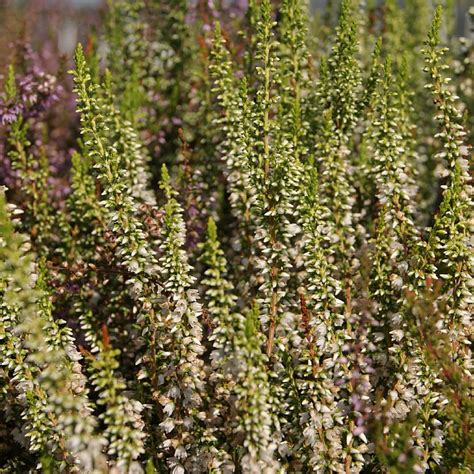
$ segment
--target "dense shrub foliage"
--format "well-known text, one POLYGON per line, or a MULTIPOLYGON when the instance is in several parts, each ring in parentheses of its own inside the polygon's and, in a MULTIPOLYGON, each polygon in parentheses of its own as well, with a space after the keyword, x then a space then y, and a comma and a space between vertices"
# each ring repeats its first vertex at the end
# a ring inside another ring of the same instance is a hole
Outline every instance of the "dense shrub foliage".
POLYGON ((241 3, 118 0, 110 3, 103 33, 77 47, 70 77, 47 69, 41 55, 24 45, 5 74, 0 116, 0 472, 170 473, 353 473, 470 472, 474 462, 472 379, 473 225, 470 168, 474 102, 473 81, 474 37, 455 38, 452 18, 426 0, 406 0, 403 8, 394 0, 373 8, 356 1, 329 2, 327 10, 312 19, 303 0, 250 0, 247 9, 241 3))

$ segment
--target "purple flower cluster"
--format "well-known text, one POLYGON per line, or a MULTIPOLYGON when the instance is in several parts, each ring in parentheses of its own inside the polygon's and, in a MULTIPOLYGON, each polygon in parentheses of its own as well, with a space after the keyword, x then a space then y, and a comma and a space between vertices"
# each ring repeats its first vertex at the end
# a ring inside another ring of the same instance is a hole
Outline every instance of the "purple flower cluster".
POLYGON ((4 126, 12 123, 17 120, 20 116, 26 119, 32 118, 36 118, 50 109, 59 99, 63 92, 63 88, 58 82, 56 77, 44 71, 40 64, 40 58, 33 52, 29 46, 23 46, 25 70, 17 79, 16 84, 17 95, 9 100, 5 98, 0 99, 0 124, 4 126))
POLYGON ((68 176, 71 149, 75 142, 77 130, 77 118, 74 112, 75 105, 69 88, 57 73, 58 66, 57 62, 51 62, 51 55, 47 46, 40 52, 35 52, 29 45, 15 44, 15 57, 20 58, 15 65, 15 97, 9 97, 5 94, 0 94, 0 184, 6 185, 13 194, 22 187, 18 174, 13 168, 9 154, 9 146, 6 139, 11 125, 20 118, 28 123, 28 140, 30 144, 27 151, 32 160, 31 168, 36 169, 39 156, 43 154, 47 157, 49 168, 48 186, 50 198, 53 205, 61 207, 70 190, 68 176))

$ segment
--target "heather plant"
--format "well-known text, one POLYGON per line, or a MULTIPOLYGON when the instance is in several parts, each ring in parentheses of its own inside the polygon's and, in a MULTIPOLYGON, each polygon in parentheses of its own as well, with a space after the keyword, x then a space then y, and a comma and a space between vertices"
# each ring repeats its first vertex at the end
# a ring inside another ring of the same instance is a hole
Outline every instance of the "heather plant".
POLYGON ((0 358, 0 472, 174 473, 387 472, 469 472, 472 467, 472 338, 473 280, 471 152, 472 95, 469 76, 472 48, 468 37, 456 43, 448 4, 445 12, 425 1, 409 0, 402 6, 390 0, 379 6, 348 0, 329 2, 325 13, 313 21, 306 1, 191 2, 119 0, 109 3, 104 31, 76 49, 71 74, 77 119, 58 124, 69 93, 67 82, 41 68, 33 53, 7 69, 0 104, 0 358))

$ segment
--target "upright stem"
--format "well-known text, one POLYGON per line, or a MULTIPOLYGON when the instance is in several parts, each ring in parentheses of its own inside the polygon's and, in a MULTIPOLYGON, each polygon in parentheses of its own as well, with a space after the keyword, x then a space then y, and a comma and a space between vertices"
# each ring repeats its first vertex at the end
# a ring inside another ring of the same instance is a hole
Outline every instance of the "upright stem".
MULTIPOLYGON (((264 98, 263 129, 264 133, 263 142, 264 147, 263 160, 264 175, 265 185, 268 184, 270 169, 270 81, 270 58, 271 44, 269 39, 270 31, 266 31, 266 35, 268 39, 265 47, 264 58, 264 98)), ((273 351, 276 326, 278 303, 277 295, 278 287, 277 283, 278 279, 278 266, 272 265, 270 274, 272 291, 270 307, 268 332, 267 341, 267 348, 266 352, 269 357, 273 351)), ((269 220, 269 224, 270 242, 273 249, 276 243, 275 228, 274 218, 270 215, 269 220)), ((269 208, 272 209, 272 197, 269 193, 269 208)), ((266 28, 270 28, 268 24, 266 28)))

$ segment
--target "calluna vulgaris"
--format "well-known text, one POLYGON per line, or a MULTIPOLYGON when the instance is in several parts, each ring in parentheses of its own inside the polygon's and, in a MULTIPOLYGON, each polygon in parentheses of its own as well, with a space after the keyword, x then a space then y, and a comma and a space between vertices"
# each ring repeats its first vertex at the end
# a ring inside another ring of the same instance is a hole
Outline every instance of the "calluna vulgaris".
POLYGON ((332 3, 313 19, 304 0, 234 2, 169 0, 110 1, 104 32, 77 47, 70 78, 48 70, 31 48, 23 47, 4 75, 0 118, 0 472, 156 473, 423 473, 470 473, 474 463, 474 414, 470 315, 474 305, 473 200, 470 170, 474 101, 474 25, 466 38, 456 38, 451 17, 427 0, 386 1, 376 7, 349 0, 332 3), (73 89, 77 115, 69 113, 73 89))

